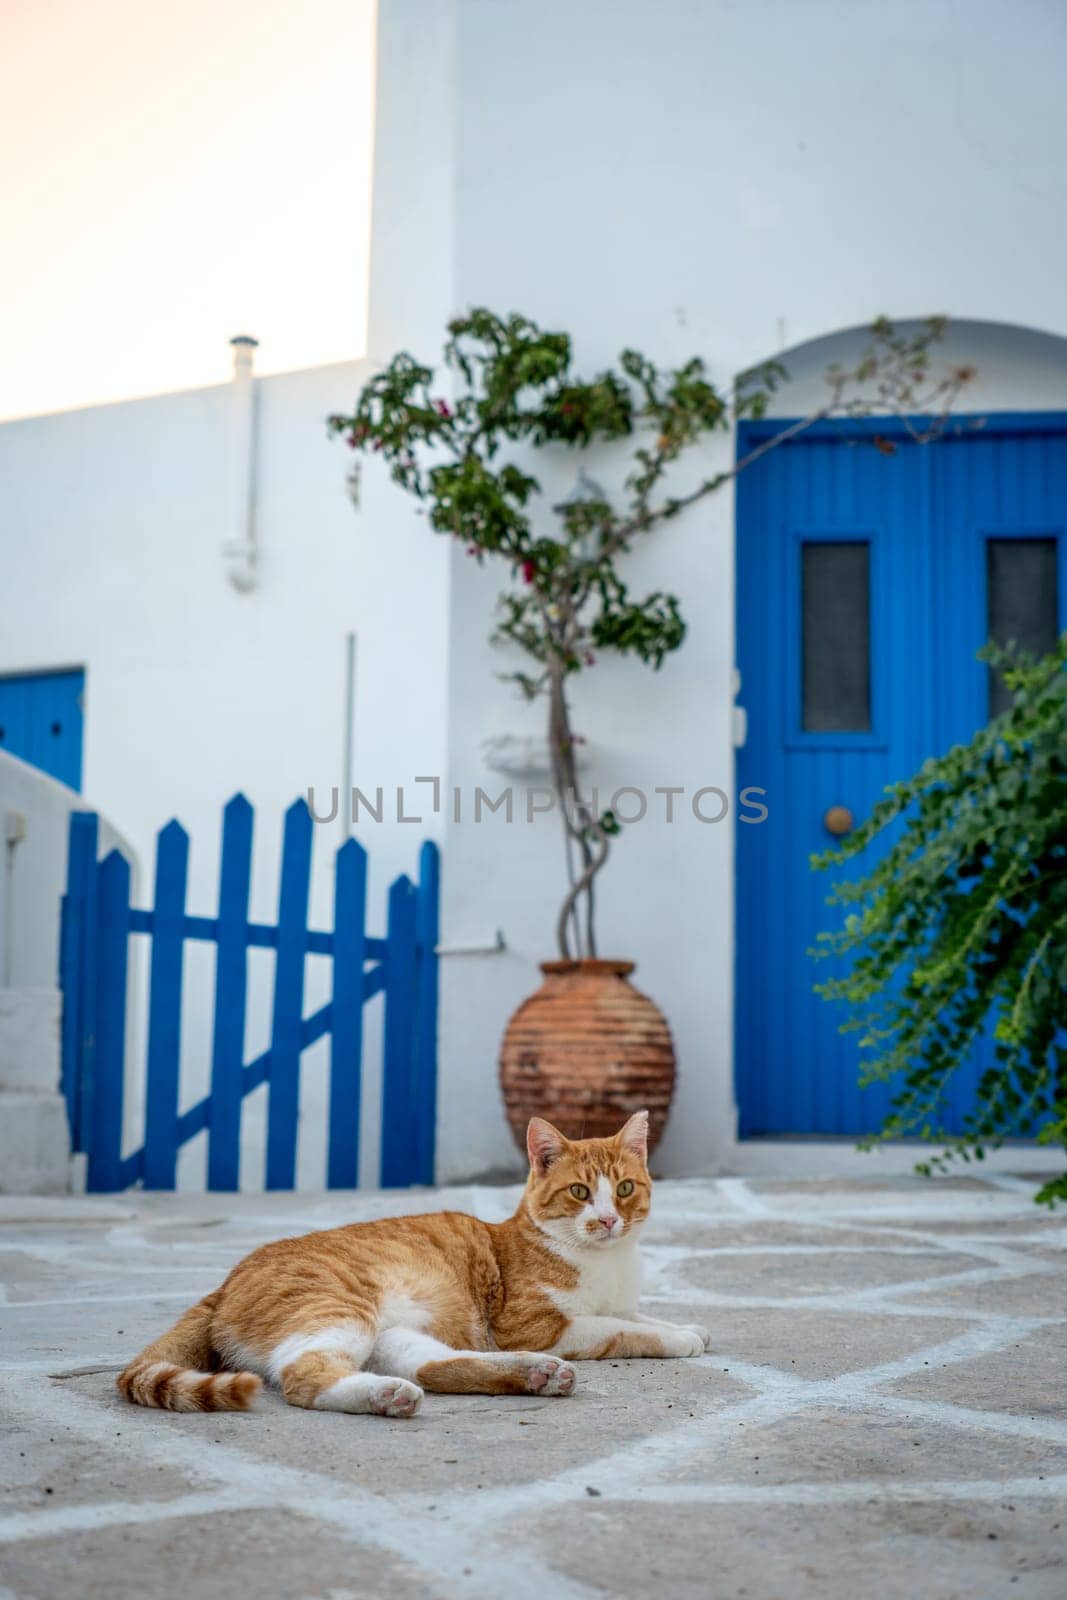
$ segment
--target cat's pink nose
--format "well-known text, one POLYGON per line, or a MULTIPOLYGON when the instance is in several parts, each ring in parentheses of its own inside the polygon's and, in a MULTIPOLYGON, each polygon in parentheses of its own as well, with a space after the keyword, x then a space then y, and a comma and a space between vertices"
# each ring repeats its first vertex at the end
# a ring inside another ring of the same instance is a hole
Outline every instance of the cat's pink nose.
POLYGON ((614 1214, 607 1216, 598 1216, 598 1220, 604 1228, 610 1232, 613 1228, 618 1218, 614 1214))

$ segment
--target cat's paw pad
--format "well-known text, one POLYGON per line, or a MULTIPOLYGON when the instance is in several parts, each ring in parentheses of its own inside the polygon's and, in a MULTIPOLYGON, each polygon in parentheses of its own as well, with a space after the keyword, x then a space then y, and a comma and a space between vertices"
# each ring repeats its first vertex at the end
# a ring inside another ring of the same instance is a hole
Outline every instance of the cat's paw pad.
POLYGON ((423 1391, 415 1384, 403 1379, 387 1379, 382 1382, 370 1396, 370 1410, 380 1416, 407 1418, 416 1414, 423 1398, 423 1391))
POLYGON ((526 1376, 527 1392, 549 1396, 565 1396, 572 1393, 577 1378, 574 1368, 568 1364, 553 1357, 543 1357, 528 1368, 526 1376))

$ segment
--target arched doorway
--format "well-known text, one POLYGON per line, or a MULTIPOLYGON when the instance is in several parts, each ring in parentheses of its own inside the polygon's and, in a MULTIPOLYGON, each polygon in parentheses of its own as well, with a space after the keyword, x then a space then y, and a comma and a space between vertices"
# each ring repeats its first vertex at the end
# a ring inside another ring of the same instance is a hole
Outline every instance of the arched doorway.
MULTIPOLYGON (((738 829, 735 1073, 740 1135, 858 1135, 878 1128, 891 1098, 887 1086, 860 1090, 857 1034, 839 1032, 843 1014, 812 991, 828 972, 807 954, 819 933, 843 913, 824 904, 832 879, 809 868, 809 857, 834 842, 828 825, 865 817, 888 784, 912 774, 926 758, 967 740, 1003 703, 1003 689, 974 655, 990 636, 1044 652, 1067 624, 1067 343, 1018 330, 972 324, 955 328, 950 359, 967 358, 981 373, 966 414, 934 444, 917 444, 901 421, 830 422, 771 452, 737 481, 737 657, 749 731, 738 756, 738 791, 753 785, 766 789, 767 822, 738 829)), ((807 410, 816 376, 852 336, 844 335, 801 351, 792 411, 741 430, 739 455, 807 410)), ((959 1127, 985 1047, 956 1079, 946 1124, 959 1127)))

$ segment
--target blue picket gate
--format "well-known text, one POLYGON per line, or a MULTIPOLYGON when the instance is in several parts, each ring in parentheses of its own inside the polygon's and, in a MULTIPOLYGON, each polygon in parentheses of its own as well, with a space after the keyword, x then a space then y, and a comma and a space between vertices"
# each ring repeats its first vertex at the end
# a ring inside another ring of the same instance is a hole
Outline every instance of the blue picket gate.
POLYGON ((158 834, 153 907, 130 907, 130 866, 117 850, 98 862, 98 818, 93 812, 72 813, 61 938, 62 1074, 74 1150, 88 1153, 88 1190, 113 1193, 140 1181, 149 1189, 174 1189, 178 1149, 206 1129, 208 1190, 237 1190, 242 1102, 258 1086, 267 1083, 266 1188, 281 1191, 295 1186, 301 1054, 326 1034, 330 1039, 326 1183, 331 1188, 356 1186, 359 1165, 363 1008, 374 995, 384 991, 380 1181, 385 1187, 433 1182, 436 1108, 436 1051, 439 854, 433 842, 421 845, 418 882, 399 876, 389 888, 385 938, 370 937, 365 930, 367 853, 353 838, 336 852, 333 931, 316 931, 307 927, 313 823, 305 801, 294 802, 285 817, 277 922, 265 925, 248 920, 254 809, 237 793, 224 808, 217 917, 194 916, 185 910, 189 838, 174 820, 158 834), (179 1111, 183 948, 188 940, 214 943, 216 956, 210 1090, 198 1103, 179 1111), (123 1156, 128 944, 134 934, 150 937, 144 1134, 142 1146, 123 1156), (250 1062, 243 1061, 249 951, 256 947, 276 951, 270 1046, 250 1062), (309 1016, 304 1015, 305 959, 309 954, 332 957, 331 999, 309 1016))

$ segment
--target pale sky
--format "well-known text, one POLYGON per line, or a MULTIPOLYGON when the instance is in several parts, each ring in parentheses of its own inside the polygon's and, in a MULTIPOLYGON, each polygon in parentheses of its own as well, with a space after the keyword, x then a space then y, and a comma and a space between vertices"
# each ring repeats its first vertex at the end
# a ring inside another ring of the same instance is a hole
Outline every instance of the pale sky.
POLYGON ((240 332, 258 337, 257 371, 275 372, 349 359, 365 350, 374 77, 375 0, 34 0, 0 0, 0 420, 225 381, 232 367, 228 339, 240 332))

